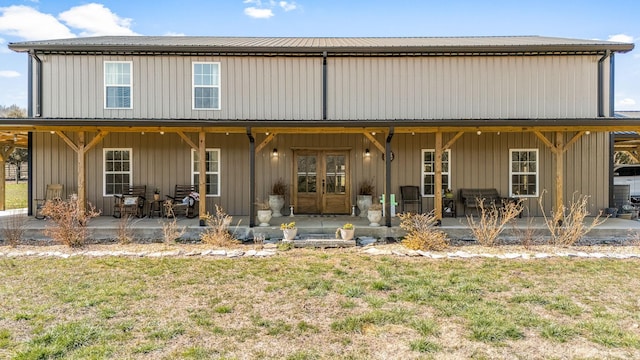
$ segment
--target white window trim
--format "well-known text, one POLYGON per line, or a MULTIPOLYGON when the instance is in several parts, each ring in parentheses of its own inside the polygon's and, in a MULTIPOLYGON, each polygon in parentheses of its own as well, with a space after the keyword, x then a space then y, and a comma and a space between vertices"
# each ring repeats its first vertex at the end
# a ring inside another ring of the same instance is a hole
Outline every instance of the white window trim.
POLYGON ((540 162, 539 149, 535 148, 516 148, 512 149, 509 149, 509 197, 526 198, 531 198, 538 197, 539 190, 540 186, 539 181, 539 176, 540 162), (522 175, 533 174, 533 172, 513 172, 512 159, 513 152, 536 152, 536 166, 535 177, 536 189, 535 194, 513 194, 513 182, 512 175, 522 175))
POLYGON ((200 111, 201 110, 221 110, 222 97, 221 86, 222 79, 221 78, 221 62, 192 62, 192 70, 191 75, 192 85, 191 89, 192 89, 191 93, 192 101, 192 110, 200 111), (195 108, 195 91, 196 87, 195 82, 195 64, 212 64, 217 65, 218 69, 218 85, 209 85, 205 86, 201 85, 197 85, 197 87, 208 88, 218 88, 218 106, 213 108, 195 108))
POLYGON ((130 182, 129 181, 129 186, 132 186, 133 178, 133 157, 132 148, 103 148, 102 173, 103 171, 103 197, 112 197, 116 194, 106 194, 106 178, 107 172, 105 167, 106 161, 106 153, 109 151, 129 151, 129 163, 130 161, 129 171, 127 172, 122 171, 117 173, 128 173, 130 182))
MULTIPOLYGON (((220 148, 208 148, 204 151, 210 152, 208 151, 216 151, 218 158, 218 172, 209 171, 204 175, 211 174, 217 174, 217 184, 218 194, 205 194, 205 197, 220 197, 221 195, 221 152, 220 148)), ((191 177, 190 175, 191 181, 191 185, 200 185, 198 184, 194 184, 194 176, 196 173, 194 167, 195 155, 197 154, 197 150, 191 148, 191 177)), ((199 188, 199 193, 202 197, 202 190, 199 188)), ((197 174, 201 175, 199 172, 197 174)))
MULTIPOLYGON (((424 189, 425 183, 424 181, 425 175, 433 174, 435 177, 435 171, 431 172, 424 172, 424 157, 425 153, 430 152, 434 153, 435 158, 435 149, 422 149, 421 154, 420 162, 421 172, 421 181, 420 192, 423 197, 431 198, 435 197, 435 194, 424 194, 424 189)), ((443 175, 448 175, 447 189, 451 189, 451 171, 452 167, 451 166, 452 162, 451 153, 451 149, 448 149, 443 152, 447 154, 449 166, 449 172, 442 172, 443 175)))
POLYGON ((133 109, 133 61, 103 61, 103 94, 104 92, 103 101, 104 110, 133 109), (107 86, 126 86, 121 84, 107 84, 106 64, 112 64, 114 63, 128 63, 130 68, 130 81, 128 85, 130 89, 130 102, 129 100, 130 106, 128 107, 107 107, 107 86))

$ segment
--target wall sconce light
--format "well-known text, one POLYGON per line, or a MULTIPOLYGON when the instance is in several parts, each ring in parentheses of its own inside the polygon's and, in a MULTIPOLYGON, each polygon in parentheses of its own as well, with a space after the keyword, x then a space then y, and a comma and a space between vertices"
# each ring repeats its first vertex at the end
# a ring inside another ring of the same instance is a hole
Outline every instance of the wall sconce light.
POLYGON ((278 151, 277 148, 273 148, 272 152, 272 156, 275 157, 279 156, 278 155, 278 151))
POLYGON ((585 131, 585 135, 590 135, 590 131, 585 131))
POLYGON ((481 135, 482 133, 479 129, 477 132, 477 135, 481 135))
POLYGON ((163 135, 166 133, 164 131, 160 131, 160 134, 163 135))
POLYGON ((376 132, 371 132, 371 135, 375 136, 376 134, 376 132))
POLYGON ((18 138, 17 134, 14 134, 14 135, 13 139, 14 143, 18 141, 18 138))
POLYGON ((370 150, 367 148, 366 147, 364 155, 367 157, 370 157, 370 150))
POLYGON ((55 134, 55 131, 52 130, 51 132, 50 130, 50 134, 55 134))

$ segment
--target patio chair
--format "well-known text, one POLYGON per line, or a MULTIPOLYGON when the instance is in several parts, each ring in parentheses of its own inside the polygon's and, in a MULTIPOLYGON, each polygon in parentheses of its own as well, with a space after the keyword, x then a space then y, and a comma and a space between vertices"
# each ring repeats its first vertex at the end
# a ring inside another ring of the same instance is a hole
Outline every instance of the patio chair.
POLYGON ((165 216, 170 217, 176 216, 179 213, 184 213, 187 218, 193 218, 198 216, 198 208, 196 205, 199 200, 198 185, 175 185, 174 196, 166 195, 167 199, 165 202, 165 216))
POLYGON ((45 194, 45 199, 34 199, 35 203, 35 219, 43 219, 46 217, 42 213, 42 209, 47 202, 54 201, 58 201, 62 199, 63 188, 63 184, 47 184, 45 194))
POLYGON ((400 186, 401 194, 401 199, 402 211, 406 213, 406 204, 413 205, 417 205, 418 213, 422 214, 422 200, 419 187, 417 186, 400 186))
POLYGON ((126 194, 118 195, 114 195, 114 203, 113 216, 117 218, 121 218, 123 214, 127 216, 135 216, 139 218, 144 217, 144 213, 146 198, 146 185, 140 185, 138 186, 130 186, 126 194))

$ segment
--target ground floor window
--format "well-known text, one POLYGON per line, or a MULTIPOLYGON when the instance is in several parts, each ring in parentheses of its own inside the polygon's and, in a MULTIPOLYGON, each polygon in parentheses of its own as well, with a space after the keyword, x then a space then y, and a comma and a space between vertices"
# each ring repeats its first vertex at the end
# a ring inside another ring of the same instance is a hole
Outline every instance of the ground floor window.
POLYGON ((132 152, 130 148, 126 149, 106 148, 103 151, 104 175, 103 173, 104 178, 103 182, 104 186, 103 192, 104 196, 127 193, 132 183, 132 174, 131 170, 132 152))
POLYGON ((515 197, 534 197, 538 196, 538 149, 510 149, 510 196, 515 197))
MULTIPOLYGON (((206 196, 220 196, 220 149, 207 149, 206 152, 205 162, 206 166, 205 172, 206 180, 206 196)), ((199 156, 198 151, 192 149, 192 184, 197 185, 199 184, 200 171, 199 164, 199 156)), ((200 194, 203 194, 202 189, 200 189, 200 194)))
MULTIPOLYGON (((431 149, 422 149, 422 196, 435 196, 435 150, 431 149)), ((451 188, 450 163, 450 150, 445 150, 442 155, 442 193, 451 188)))

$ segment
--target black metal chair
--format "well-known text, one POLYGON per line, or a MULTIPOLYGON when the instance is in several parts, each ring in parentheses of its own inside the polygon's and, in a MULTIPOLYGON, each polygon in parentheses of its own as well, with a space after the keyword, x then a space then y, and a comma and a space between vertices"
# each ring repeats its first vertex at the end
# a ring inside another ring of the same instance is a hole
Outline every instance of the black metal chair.
POLYGON ((403 212, 406 212, 406 205, 417 205, 418 213, 422 213, 422 198, 420 192, 419 186, 400 186, 401 198, 401 203, 403 212))

